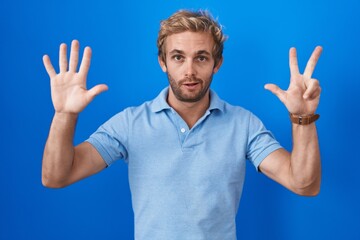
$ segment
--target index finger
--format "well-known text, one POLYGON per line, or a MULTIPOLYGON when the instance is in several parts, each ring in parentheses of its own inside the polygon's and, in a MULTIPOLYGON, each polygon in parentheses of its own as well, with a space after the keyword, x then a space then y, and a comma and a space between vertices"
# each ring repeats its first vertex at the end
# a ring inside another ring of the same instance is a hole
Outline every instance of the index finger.
POLYGON ((293 46, 291 49, 290 47, 289 54, 289 63, 290 71, 291 75, 295 75, 299 74, 299 70, 297 57, 297 53, 295 48, 293 46))
POLYGON ((312 75, 316 65, 320 56, 322 51, 322 47, 321 46, 317 46, 313 52, 307 63, 305 70, 303 75, 308 78, 311 78, 312 75))
POLYGON ((83 53, 82 61, 80 66, 79 73, 80 73, 86 76, 89 70, 91 59, 92 52, 90 47, 86 47, 84 50, 84 55, 83 53))

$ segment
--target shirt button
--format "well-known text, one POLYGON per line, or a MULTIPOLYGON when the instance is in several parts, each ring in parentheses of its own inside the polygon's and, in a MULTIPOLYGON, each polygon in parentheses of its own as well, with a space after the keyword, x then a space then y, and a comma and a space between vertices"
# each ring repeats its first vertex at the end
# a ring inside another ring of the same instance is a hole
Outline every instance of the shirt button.
POLYGON ((179 130, 183 133, 185 133, 186 129, 184 128, 182 128, 179 130))

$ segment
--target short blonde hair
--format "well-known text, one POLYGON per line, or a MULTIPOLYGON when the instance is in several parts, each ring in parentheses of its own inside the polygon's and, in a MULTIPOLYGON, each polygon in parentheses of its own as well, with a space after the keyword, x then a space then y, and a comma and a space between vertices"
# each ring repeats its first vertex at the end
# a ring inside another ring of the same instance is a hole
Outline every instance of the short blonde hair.
POLYGON ((222 54, 225 42, 227 38, 222 31, 222 27, 211 15, 208 11, 204 11, 202 10, 196 11, 180 10, 169 17, 168 19, 161 21, 160 25, 160 29, 158 35, 157 43, 158 51, 158 56, 166 63, 165 41, 167 37, 173 34, 179 33, 187 31, 198 32, 207 32, 211 33, 215 43, 212 54, 215 60, 215 67, 222 58, 222 54))

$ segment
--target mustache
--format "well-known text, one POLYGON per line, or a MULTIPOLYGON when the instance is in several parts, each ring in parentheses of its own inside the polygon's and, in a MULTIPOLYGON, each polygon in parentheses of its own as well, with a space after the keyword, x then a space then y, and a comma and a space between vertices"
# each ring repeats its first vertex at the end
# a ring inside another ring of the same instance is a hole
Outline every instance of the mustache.
POLYGON ((203 82, 203 80, 199 78, 193 77, 189 77, 191 78, 184 78, 180 80, 179 79, 179 84, 184 84, 184 83, 188 84, 191 83, 189 84, 194 83, 199 83, 203 82))

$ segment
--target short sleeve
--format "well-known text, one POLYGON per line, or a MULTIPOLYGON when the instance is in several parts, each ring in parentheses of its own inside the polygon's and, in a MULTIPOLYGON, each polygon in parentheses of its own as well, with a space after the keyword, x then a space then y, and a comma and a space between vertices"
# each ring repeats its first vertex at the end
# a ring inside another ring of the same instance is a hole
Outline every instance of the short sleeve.
POLYGON ((112 165, 116 161, 120 159, 127 160, 127 141, 129 129, 128 123, 127 110, 119 113, 111 118, 97 129, 86 141, 93 145, 97 150, 104 160, 108 166, 112 165))
POLYGON ((282 148, 280 144, 276 140, 271 132, 265 128, 263 124, 257 117, 250 113, 249 126, 248 144, 246 156, 248 160, 250 160, 257 170, 259 172, 259 166, 262 161, 271 153, 276 150, 282 148))

